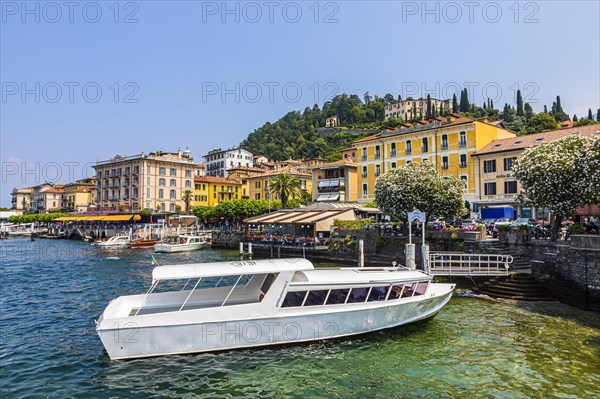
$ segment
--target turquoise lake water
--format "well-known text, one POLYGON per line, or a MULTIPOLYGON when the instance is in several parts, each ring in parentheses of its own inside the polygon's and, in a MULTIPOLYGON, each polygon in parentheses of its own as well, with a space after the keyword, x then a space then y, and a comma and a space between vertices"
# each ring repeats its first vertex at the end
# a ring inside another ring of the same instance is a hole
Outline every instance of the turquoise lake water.
MULTIPOLYGON (((0 242, 0 397, 97 398, 129 397, 208 398, 222 397, 249 398, 313 398, 600 398, 600 315, 555 303, 515 305, 476 297, 460 291, 437 316, 428 323, 352 338, 265 349, 182 356, 171 356, 128 361, 110 361, 96 333, 94 323, 110 300, 122 295, 145 292, 150 284, 152 250, 100 250, 86 243, 61 240, 36 240, 13 238, 0 242)), ((199 262, 239 259, 236 252, 209 249, 188 253, 154 255, 159 264, 199 262)))

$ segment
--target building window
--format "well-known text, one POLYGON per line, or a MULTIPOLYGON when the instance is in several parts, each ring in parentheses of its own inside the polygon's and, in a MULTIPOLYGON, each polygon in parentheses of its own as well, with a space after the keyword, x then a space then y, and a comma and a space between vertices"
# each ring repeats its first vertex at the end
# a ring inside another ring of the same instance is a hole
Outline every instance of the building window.
POLYGON ((494 182, 486 182, 484 186, 484 194, 487 195, 495 195, 496 193, 496 183, 494 182))
POLYGON ((380 147, 381 146, 377 145, 375 147, 375 159, 379 159, 381 156, 380 147))
POLYGON ((170 176, 176 176, 176 168, 170 168, 170 176))
POLYGON ((422 152, 424 153, 428 152, 428 140, 427 138, 423 138, 422 141, 422 152))
POLYGON ((200 190, 200 184, 195 184, 195 190, 198 191, 200 190))
POLYGON ((362 188, 362 192, 363 196, 368 196, 368 185, 367 183, 363 183, 362 188))
POLYGON ((368 171, 367 166, 363 166, 362 169, 362 177, 365 178, 368 176, 368 171))
POLYGON ((379 164, 375 166, 375 176, 380 176, 381 172, 381 167, 379 164))
POLYGON ((442 135, 441 150, 448 150, 448 136, 449 135, 446 134, 442 135))
POLYGON ((362 160, 365 161, 367 160, 367 148, 363 147, 362 150, 362 160))
POLYGON ((489 173, 496 172, 496 160, 488 160, 484 161, 484 173, 489 173))
POLYGON ((256 181, 255 183, 255 187, 256 189, 260 189, 261 186, 260 181, 256 181))
POLYGON ((394 142, 395 143, 391 143, 390 148, 390 156, 392 157, 396 157, 396 143, 394 142))
POLYGON ((175 203, 171 203, 170 206, 170 210, 171 212, 175 212, 176 210, 176 205, 175 203))
POLYGON ((406 143, 406 151, 405 151, 407 155, 412 154, 412 142, 411 140, 407 140, 406 143))
POLYGON ((468 188, 468 176, 466 175, 460 175, 460 179, 463 181, 464 187, 463 185, 464 190, 467 190, 468 188))
POLYGON ((449 160, 447 156, 443 156, 442 159, 442 170, 448 170, 449 168, 449 160))
POLYGON ((188 169, 185 172, 185 176, 186 178, 190 178, 192 175, 192 171, 188 169))
POLYGON ((186 180, 185 183, 185 187, 187 188, 191 188, 192 186, 191 182, 190 180, 186 180))
POLYGON ((255 195, 255 199, 258 200, 260 200, 260 193, 256 193, 255 195))
POLYGON ((513 157, 509 158, 504 158, 504 171, 511 171, 513 168, 514 161, 516 160, 516 157, 513 157))
POLYGON ((159 199, 163 199, 164 197, 164 191, 163 189, 159 189, 159 199))
POLYGON ((460 154, 460 168, 466 168, 467 166, 467 155, 465 154, 460 154))
POLYGON ((166 184, 166 179, 162 178, 160 178, 159 181, 159 186, 165 186, 166 184))
POLYGON ((176 199, 176 190, 170 190, 170 199, 176 199))
POLYGON ((504 190, 505 194, 516 194, 517 192, 517 182, 515 181, 505 181, 504 184, 504 190))
POLYGON ((459 134, 459 147, 463 148, 467 146, 467 142, 466 133, 465 131, 461 131, 459 134))
POLYGON ((159 167, 159 175, 166 175, 166 168, 164 167, 159 167))
POLYGON ((392 162, 391 164, 391 168, 394 169, 398 168, 397 167, 397 163, 396 162, 392 162))

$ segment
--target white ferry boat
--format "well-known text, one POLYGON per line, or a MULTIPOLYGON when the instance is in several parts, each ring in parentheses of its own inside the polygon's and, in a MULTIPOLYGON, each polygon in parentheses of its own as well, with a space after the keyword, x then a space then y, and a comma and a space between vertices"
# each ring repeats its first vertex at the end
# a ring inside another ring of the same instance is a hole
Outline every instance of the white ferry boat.
POLYGON ((126 359, 173 354, 183 354, 296 343, 355 335, 399 326, 432 318, 449 300, 456 285, 435 283, 430 276, 419 271, 402 268, 362 268, 316 269, 305 259, 265 260, 160 266, 153 268, 152 285, 146 294, 122 296, 110 302, 97 322, 96 330, 111 359, 126 359))
POLYGON ((127 246, 130 242, 130 240, 129 236, 114 236, 105 241, 100 242, 96 242, 95 245, 102 247, 116 247, 127 246))
POLYGON ((202 237, 189 235, 179 235, 164 242, 160 242, 154 245, 155 252, 160 253, 164 253, 181 252, 197 250, 202 248, 206 246, 207 244, 205 240, 202 237))

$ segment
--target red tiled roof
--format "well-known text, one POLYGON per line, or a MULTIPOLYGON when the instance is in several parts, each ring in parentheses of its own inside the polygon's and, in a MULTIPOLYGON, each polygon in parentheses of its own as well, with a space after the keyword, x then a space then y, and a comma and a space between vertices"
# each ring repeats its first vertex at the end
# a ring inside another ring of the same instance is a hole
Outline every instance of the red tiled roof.
POLYGON ((600 128, 600 124, 577 127, 557 130, 533 134, 519 136, 512 138, 497 140, 491 142, 472 155, 475 156, 485 154, 517 150, 533 147, 543 143, 557 140, 561 138, 576 134, 580 136, 591 137, 600 137, 600 128))
POLYGON ((214 183, 239 185, 242 184, 234 180, 227 179, 222 177, 208 176, 195 176, 194 181, 197 182, 214 183))

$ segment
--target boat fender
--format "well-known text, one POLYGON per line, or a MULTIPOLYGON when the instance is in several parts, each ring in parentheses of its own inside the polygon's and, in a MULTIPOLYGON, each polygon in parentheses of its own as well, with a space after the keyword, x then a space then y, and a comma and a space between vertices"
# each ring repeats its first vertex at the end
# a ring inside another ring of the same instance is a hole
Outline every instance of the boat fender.
POLYGON ((263 302, 262 301, 264 298, 264 294, 262 293, 260 293, 259 298, 259 302, 263 302))

